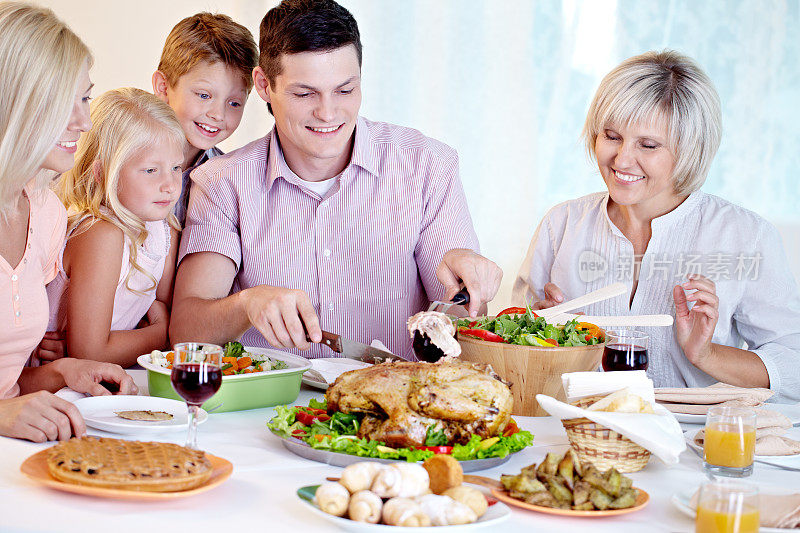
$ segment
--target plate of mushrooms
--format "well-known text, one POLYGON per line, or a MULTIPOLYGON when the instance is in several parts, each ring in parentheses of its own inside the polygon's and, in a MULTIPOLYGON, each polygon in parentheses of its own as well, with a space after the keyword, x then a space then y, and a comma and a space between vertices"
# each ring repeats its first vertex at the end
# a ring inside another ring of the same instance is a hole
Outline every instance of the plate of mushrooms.
POLYGON ((316 514, 340 527, 353 531, 375 532, 384 530, 398 533, 402 531, 417 532, 429 530, 441 531, 448 528, 471 529, 495 526, 510 516, 510 510, 506 505, 488 497, 477 487, 463 483, 463 472, 459 463, 450 456, 438 455, 421 464, 412 463, 397 463, 388 465, 371 461, 355 463, 344 468, 340 478, 331 478, 319 485, 306 486, 298 489, 297 494, 316 514))

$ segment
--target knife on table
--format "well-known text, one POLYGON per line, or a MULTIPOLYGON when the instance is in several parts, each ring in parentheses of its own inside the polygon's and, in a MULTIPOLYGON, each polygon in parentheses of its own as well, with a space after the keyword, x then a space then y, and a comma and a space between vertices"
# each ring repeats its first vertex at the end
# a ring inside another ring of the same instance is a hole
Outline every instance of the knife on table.
POLYGON ((325 344, 332 350, 347 358, 353 359, 372 364, 377 364, 389 361, 406 361, 387 351, 371 346, 344 338, 339 335, 329 332, 323 330, 321 344, 325 344))

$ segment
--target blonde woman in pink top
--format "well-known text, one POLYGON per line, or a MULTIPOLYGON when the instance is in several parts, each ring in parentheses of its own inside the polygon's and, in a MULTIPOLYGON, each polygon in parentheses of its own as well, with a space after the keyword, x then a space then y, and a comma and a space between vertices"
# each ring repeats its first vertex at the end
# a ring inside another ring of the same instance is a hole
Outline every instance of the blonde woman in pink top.
POLYGON ((64 236, 66 214, 58 198, 46 188, 54 173, 64 172, 72 168, 76 142, 82 131, 89 129, 88 103, 91 84, 88 71, 91 61, 89 49, 49 10, 23 4, 2 2, 0 6, 0 92, 4 103, 0 110, 0 234, 0 322, 4 326, 0 332, 0 435, 39 441, 68 438, 86 432, 83 420, 74 406, 50 393, 66 385, 79 392, 94 394, 110 394, 99 382, 116 382, 123 393, 136 392, 131 378, 117 365, 67 359, 40 368, 23 368, 26 361, 43 336, 48 319, 48 302, 44 285, 55 276, 57 259, 64 236))
POLYGON ((69 220, 62 264, 55 278, 47 287, 50 304, 50 330, 64 332, 70 357, 111 362, 127 367, 134 365, 138 355, 166 347, 170 305, 178 241, 178 223, 172 211, 181 190, 184 133, 171 108, 152 94, 133 88, 122 88, 106 92, 96 99, 91 110, 92 129, 80 138, 75 167, 63 174, 57 185, 57 193, 68 209, 69 220), (144 317, 146 323, 136 328, 144 317))

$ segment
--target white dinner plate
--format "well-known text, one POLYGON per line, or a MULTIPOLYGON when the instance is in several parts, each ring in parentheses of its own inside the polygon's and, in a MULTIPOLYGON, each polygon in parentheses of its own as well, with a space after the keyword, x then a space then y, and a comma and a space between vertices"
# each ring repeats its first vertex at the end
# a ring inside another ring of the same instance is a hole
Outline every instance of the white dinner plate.
POLYGON ((315 485, 298 489, 297 494, 307 507, 316 514, 331 523, 343 529, 356 532, 371 533, 444 533, 450 531, 462 531, 489 528, 493 531, 497 531, 498 525, 509 517, 511 513, 509 507, 499 501, 489 506, 485 514, 474 523, 457 526, 404 527, 360 522, 328 514, 321 510, 309 499, 316 490, 315 485))
MULTIPOLYGON (((790 419, 793 425, 800 425, 800 403, 796 404, 787 404, 767 403, 762 406, 762 408, 782 413, 790 419)), ((678 421, 679 423, 696 424, 705 425, 706 418, 706 414, 689 414, 673 413, 678 421)))
MULTIPOLYGON (((755 458, 793 468, 800 468, 800 454, 786 456, 786 455, 777 456, 763 455, 755 455, 755 458)), ((688 445, 702 454, 704 449, 694 441, 697 434, 703 428, 687 430, 684 435, 688 445)), ((800 441, 800 428, 790 428, 784 436, 800 441)))
MULTIPOLYGON (((84 419, 87 426, 100 430, 120 434, 152 434, 182 430, 186 430, 188 426, 188 410, 186 404, 179 401, 157 397, 122 395, 84 397, 74 402, 84 419), (139 421, 123 419, 114 414, 118 411, 140 410, 161 411, 173 414, 173 419, 162 421, 139 421)), ((205 422, 209 415, 204 409, 199 409, 198 416, 198 424, 205 422)))
POLYGON ((307 371, 302 378, 302 383, 315 388, 326 390, 331 383, 341 374, 348 371, 372 366, 368 363, 352 359, 340 357, 328 357, 308 360, 311 364, 311 371, 307 371))
MULTIPOLYGON (((687 516, 693 519, 696 517, 696 509, 690 505, 690 500, 692 496, 697 489, 689 489, 687 490, 673 494, 671 498, 671 501, 674 507, 687 516)), ((797 529, 773 528, 759 527, 759 533, 782 533, 790 531, 797 532, 797 529)))

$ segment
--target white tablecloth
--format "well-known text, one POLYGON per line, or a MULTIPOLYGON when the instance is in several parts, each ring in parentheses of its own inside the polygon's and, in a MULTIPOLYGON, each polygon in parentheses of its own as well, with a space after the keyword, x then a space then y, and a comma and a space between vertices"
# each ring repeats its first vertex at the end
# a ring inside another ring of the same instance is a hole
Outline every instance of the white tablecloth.
MULTIPOLYGON (((29 456, 52 444, 40 444, 0 437, 0 532, 77 532, 148 533, 152 532, 231 533, 237 532, 322 531, 334 530, 329 523, 309 512, 295 494, 297 488, 318 483, 327 476, 336 475, 341 469, 301 459, 290 452, 266 428, 266 421, 274 415, 274 409, 268 408, 232 413, 211 413, 208 421, 199 427, 199 445, 210 453, 227 459, 235 465, 231 478, 211 491, 184 499, 145 502, 123 501, 80 496, 46 488, 30 480, 19 471, 20 464, 29 456)), ((584 531, 599 532, 693 531, 693 522, 672 506, 670 499, 673 494, 699 485, 704 479, 700 460, 691 450, 683 453, 679 464, 669 468, 654 459, 643 471, 631 475, 635 485, 647 491, 651 498, 649 505, 641 511, 617 517, 596 519, 569 519, 512 508, 512 516, 501 526, 504 531, 584 531)), ((501 473, 518 473, 523 466, 541 461, 547 451, 563 452, 568 444, 560 421, 550 418, 514 417, 521 427, 534 433, 534 446, 518 453, 506 464, 477 474, 498 478, 501 473)), ((800 485, 798 473, 757 464, 751 481, 759 484, 788 487, 800 485)), ((148 440, 161 440, 183 444, 184 432, 162 434, 148 440)), ((303 388, 296 403, 306 405, 310 397, 322 397, 321 391, 303 388)), ((147 388, 143 371, 130 371, 141 388, 147 388)), ((91 434, 110 436, 90 429, 91 434)))

